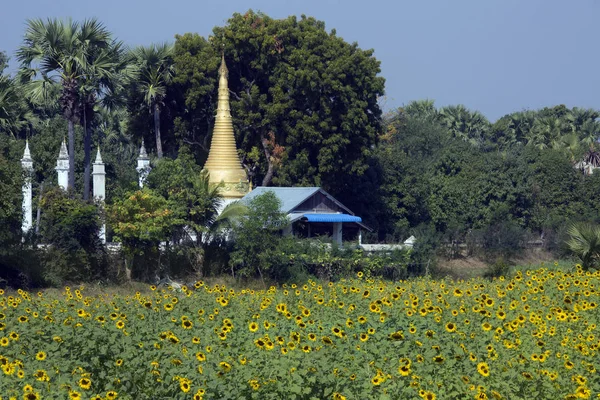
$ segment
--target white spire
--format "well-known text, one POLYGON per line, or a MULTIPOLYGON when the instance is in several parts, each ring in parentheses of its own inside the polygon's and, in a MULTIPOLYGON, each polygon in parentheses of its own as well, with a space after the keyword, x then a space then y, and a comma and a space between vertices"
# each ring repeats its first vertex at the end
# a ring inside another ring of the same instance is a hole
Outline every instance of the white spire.
POLYGON ((68 153, 65 141, 64 139, 63 142, 62 142, 59 154, 59 160, 63 160, 68 159, 68 153))
POLYGON ((139 156, 137 160, 137 165, 136 169, 138 173, 138 183, 140 188, 143 188, 144 183, 151 169, 150 161, 145 148, 144 141, 142 138, 142 143, 140 148, 140 152, 139 156))
POLYGON ((28 140, 26 140, 26 146, 24 151, 23 158, 22 157, 21 161, 32 161, 32 160, 28 143, 28 140))
POLYGON ((101 156, 100 149, 98 146, 97 151, 97 153, 96 158, 94 163, 97 164, 103 163, 102 157, 101 156))
POLYGON ((33 223, 32 193, 33 161, 31 157, 28 141, 26 141, 26 145, 21 163, 22 167, 25 172, 25 177, 22 188, 23 199, 22 204, 23 215, 22 222, 22 231, 24 235, 31 230, 33 223))
POLYGON ((144 139, 142 139, 142 141, 140 149, 140 153, 138 159, 148 159, 148 156, 145 147, 144 143, 144 139))
POLYGON ((63 190, 67 190, 68 184, 69 161, 69 157, 65 141, 63 140, 60 150, 59 155, 55 169, 57 171, 58 179, 58 184, 63 190))

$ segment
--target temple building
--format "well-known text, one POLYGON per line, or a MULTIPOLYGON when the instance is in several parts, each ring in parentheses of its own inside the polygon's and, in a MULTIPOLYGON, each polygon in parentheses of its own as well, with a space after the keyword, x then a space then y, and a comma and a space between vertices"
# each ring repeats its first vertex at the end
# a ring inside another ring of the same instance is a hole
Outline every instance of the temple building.
POLYGON ((226 66, 224 55, 223 54, 219 74, 218 103, 215 121, 209 154, 203 169, 209 172, 209 183, 215 185, 221 184, 221 194, 224 199, 221 210, 228 204, 232 202, 240 199, 249 192, 249 182, 245 171, 242 166, 237 150, 236 146, 229 100, 228 77, 228 70, 226 66))

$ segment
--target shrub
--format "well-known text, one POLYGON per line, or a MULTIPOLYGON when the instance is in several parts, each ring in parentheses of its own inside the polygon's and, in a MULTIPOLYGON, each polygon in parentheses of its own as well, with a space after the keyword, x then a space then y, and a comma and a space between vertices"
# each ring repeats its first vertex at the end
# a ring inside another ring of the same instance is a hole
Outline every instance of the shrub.
POLYGON ((40 232, 43 243, 47 245, 41 257, 44 278, 52 285, 59 285, 66 281, 85 281, 105 277, 107 262, 106 252, 99 238, 99 234, 101 226, 101 215, 98 205, 75 198, 59 188, 55 188, 45 192, 40 205, 43 209, 40 226, 40 232))

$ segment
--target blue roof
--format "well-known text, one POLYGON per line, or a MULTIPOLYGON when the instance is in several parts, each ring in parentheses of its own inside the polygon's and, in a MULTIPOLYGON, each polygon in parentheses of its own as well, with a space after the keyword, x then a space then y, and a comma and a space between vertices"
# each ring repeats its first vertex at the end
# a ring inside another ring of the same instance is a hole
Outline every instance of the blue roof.
POLYGON ((341 213, 305 213, 304 216, 308 222, 362 222, 362 219, 359 217, 341 213))
POLYGON ((301 204, 307 199, 320 190, 320 187, 268 187, 260 186, 255 188, 249 193, 244 196, 242 200, 243 202, 247 202, 255 197, 263 194, 271 190, 281 201, 281 211, 287 213, 291 211, 296 207, 301 204))

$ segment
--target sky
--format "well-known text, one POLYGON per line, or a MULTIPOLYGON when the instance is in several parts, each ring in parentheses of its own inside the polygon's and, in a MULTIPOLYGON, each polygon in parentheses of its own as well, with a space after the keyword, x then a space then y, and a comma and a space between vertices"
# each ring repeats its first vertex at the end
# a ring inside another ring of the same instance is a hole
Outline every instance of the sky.
POLYGON ((381 74, 386 80, 386 95, 380 100, 384 110, 388 111, 414 100, 432 99, 438 107, 453 104, 462 104, 471 109, 480 111, 493 121, 510 112, 563 104, 569 107, 600 108, 600 50, 598 44, 600 37, 600 0, 305 0, 301 1, 283 0, 101 0, 0 0, 0 49, 11 55, 11 71, 16 69, 15 51, 21 43, 27 18, 71 17, 77 21, 96 16, 120 39, 130 46, 145 45, 156 42, 173 41, 176 34, 195 32, 207 37, 215 26, 223 26, 234 12, 243 13, 249 9, 262 12, 275 19, 304 14, 325 21, 327 30, 336 29, 337 35, 349 42, 357 42, 362 49, 375 49, 374 56, 381 61, 381 74))

